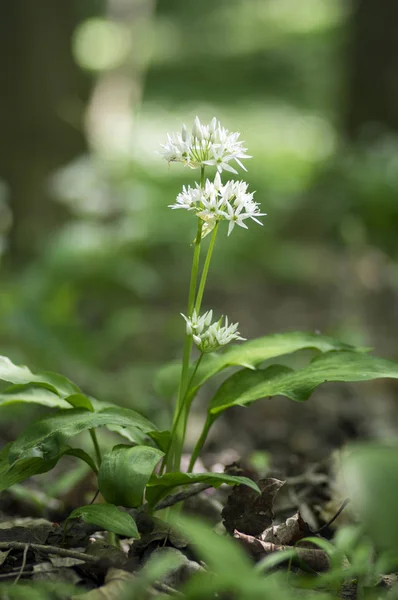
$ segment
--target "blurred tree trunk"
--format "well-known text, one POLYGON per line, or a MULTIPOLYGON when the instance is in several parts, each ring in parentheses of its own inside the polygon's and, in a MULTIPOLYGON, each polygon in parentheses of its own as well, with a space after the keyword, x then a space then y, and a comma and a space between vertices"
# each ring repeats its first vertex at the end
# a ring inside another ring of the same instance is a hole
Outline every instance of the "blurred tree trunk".
POLYGON ((78 2, 69 0, 4 0, 0 5, 0 44, 1 84, 0 115, 0 175, 9 185, 13 223, 10 236, 9 257, 12 263, 25 263, 39 248, 41 244, 63 218, 64 209, 51 200, 48 188, 48 176, 55 169, 83 151, 85 146, 80 124, 83 110, 89 91, 89 80, 74 62, 71 52, 71 40, 74 30, 80 19, 78 2))
POLYGON ((346 121, 346 131, 352 139, 357 139, 366 124, 379 125, 379 131, 387 130, 398 131, 398 36, 397 32, 398 14, 398 0, 356 0, 352 20, 352 44, 347 57, 350 62, 348 76, 348 97, 346 121))

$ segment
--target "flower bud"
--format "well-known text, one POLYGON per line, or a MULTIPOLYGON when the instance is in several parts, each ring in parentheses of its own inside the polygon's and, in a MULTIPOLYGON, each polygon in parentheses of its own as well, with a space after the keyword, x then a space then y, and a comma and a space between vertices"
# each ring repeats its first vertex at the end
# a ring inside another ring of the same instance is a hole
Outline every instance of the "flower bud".
POLYGON ((196 138, 201 141, 203 136, 202 133, 202 129, 200 121, 198 117, 195 117, 194 124, 192 130, 192 135, 195 139, 196 138))

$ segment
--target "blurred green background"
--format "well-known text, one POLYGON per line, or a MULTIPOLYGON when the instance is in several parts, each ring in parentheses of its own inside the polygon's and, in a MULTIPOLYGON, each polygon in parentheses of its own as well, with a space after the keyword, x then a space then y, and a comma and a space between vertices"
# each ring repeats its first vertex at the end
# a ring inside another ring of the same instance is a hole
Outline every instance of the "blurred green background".
MULTIPOLYGON (((230 130, 240 130, 252 157, 246 178, 266 214, 263 228, 253 223, 247 231, 236 228, 228 239, 225 231, 219 236, 204 305, 239 322, 242 335, 248 338, 274 332, 301 329, 335 335, 349 342, 373 346, 379 355, 397 359, 398 307, 397 232, 398 200, 398 5, 395 0, 350 2, 346 0, 174 0, 14 0, 0 5, 0 59, 3 63, 0 108, 0 241, 1 245, 0 352, 33 369, 61 371, 94 396, 166 418, 167 406, 153 391, 154 372, 163 362, 180 356, 183 323, 179 313, 185 310, 192 241, 197 226, 189 213, 167 209, 184 184, 193 183, 197 173, 176 164, 170 166, 155 153, 168 133, 190 124, 196 114, 204 123, 215 116, 230 130)), ((6 440, 30 418, 25 408, 2 433, 6 440)))

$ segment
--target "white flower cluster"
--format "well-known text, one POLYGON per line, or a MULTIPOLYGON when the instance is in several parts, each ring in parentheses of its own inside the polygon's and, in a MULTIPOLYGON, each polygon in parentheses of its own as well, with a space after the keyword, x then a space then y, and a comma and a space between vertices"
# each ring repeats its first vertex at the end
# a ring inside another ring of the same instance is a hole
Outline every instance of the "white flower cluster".
POLYGON ((240 132, 230 132, 222 126, 214 117, 209 125, 202 125, 198 117, 196 117, 190 134, 184 124, 181 133, 168 134, 167 143, 161 145, 162 149, 160 153, 168 162, 181 162, 192 168, 207 166, 215 166, 220 173, 224 170, 234 173, 238 173, 229 163, 233 160, 246 171, 240 159, 252 158, 246 154, 246 148, 243 147, 243 142, 239 140, 240 132))
POLYGON ((256 218, 266 214, 260 212, 259 204, 253 200, 253 193, 247 193, 248 184, 242 181, 229 181, 223 185, 218 172, 213 183, 207 179, 204 188, 196 184, 195 188, 183 186, 183 191, 177 196, 175 204, 169 205, 172 209, 177 209, 182 208, 190 211, 194 211, 196 215, 205 221, 205 225, 202 236, 203 237, 212 230, 218 221, 225 220, 229 222, 228 234, 229 236, 235 225, 246 228, 245 220, 250 218, 261 225, 263 224, 256 218))
POLYGON ((221 181, 220 173, 224 170, 236 173, 229 163, 233 160, 246 170, 240 159, 250 158, 239 139, 239 132, 231 133, 220 124, 214 117, 209 125, 202 125, 196 116, 191 134, 183 125, 182 132, 169 135, 167 143, 162 145, 162 155, 169 161, 179 161, 193 168, 197 167, 214 166, 218 169, 214 182, 207 179, 203 187, 197 183, 193 186, 183 187, 174 204, 169 205, 172 209, 183 208, 194 213, 205 222, 202 231, 202 239, 210 232, 219 221, 224 220, 229 221, 228 236, 236 225, 248 229, 245 221, 249 218, 262 225, 258 218, 266 214, 260 212, 259 204, 253 200, 253 194, 247 191, 248 185, 242 181, 229 181, 223 185, 221 181))
POLYGON ((225 326, 222 325, 223 316, 219 321, 212 323, 213 311, 211 310, 199 317, 194 309, 192 317, 187 317, 181 313, 186 322, 186 331, 187 335, 192 335, 196 346, 203 353, 213 352, 222 346, 226 345, 232 341, 237 340, 244 340, 237 331, 239 324, 235 323, 228 324, 228 318, 225 316, 225 326))

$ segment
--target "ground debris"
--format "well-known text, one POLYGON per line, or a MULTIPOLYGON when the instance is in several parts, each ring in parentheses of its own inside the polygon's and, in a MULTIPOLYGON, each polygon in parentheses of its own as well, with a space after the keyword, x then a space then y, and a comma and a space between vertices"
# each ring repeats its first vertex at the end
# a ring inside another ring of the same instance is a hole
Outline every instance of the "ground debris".
POLYGON ((249 535, 260 535, 264 530, 272 525, 273 517, 273 507, 274 499, 279 490, 286 482, 273 478, 260 479, 257 483, 261 491, 260 495, 252 489, 246 486, 234 486, 231 493, 228 498, 227 503, 222 512, 223 523, 228 532, 232 534, 235 529, 249 535))
POLYGON ((285 545, 277 545, 270 542, 265 542, 256 537, 245 534, 235 530, 234 535, 257 562, 266 556, 275 552, 288 551, 295 550, 296 556, 294 562, 300 566, 303 570, 308 570, 314 572, 320 572, 327 571, 330 567, 330 561, 326 552, 317 548, 313 548, 297 547, 285 545))
POLYGON ((104 585, 81 595, 72 596, 71 600, 118 600, 125 591, 129 581, 133 579, 133 575, 121 569, 114 568, 110 568, 105 576, 104 585))
POLYGON ((0 542, 7 542, 11 541, 27 543, 45 544, 50 534, 56 526, 52 523, 44 519, 21 518, 0 522, 0 542))
POLYGON ((266 529, 260 536, 261 541, 266 542, 270 542, 277 545, 290 545, 294 546, 298 541, 306 537, 314 535, 314 533, 301 516, 300 512, 297 512, 296 514, 288 518, 285 522, 278 525, 274 525, 266 529))

